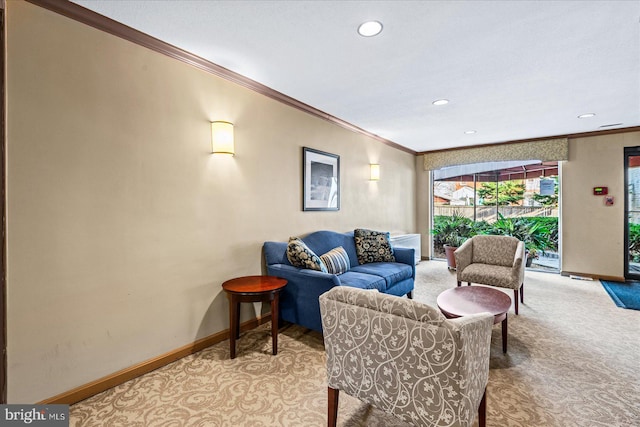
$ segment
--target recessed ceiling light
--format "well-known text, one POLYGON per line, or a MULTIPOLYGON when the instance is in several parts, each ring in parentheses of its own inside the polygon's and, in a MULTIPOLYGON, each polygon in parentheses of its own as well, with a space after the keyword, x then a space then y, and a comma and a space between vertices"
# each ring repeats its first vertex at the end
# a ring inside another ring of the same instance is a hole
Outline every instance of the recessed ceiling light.
POLYGON ((361 24, 358 28, 358 32, 361 36, 366 37, 370 37, 378 35, 382 31, 383 25, 378 21, 368 21, 361 24))
POLYGON ((623 123, 616 123, 612 124, 608 124, 599 126, 600 128, 604 128, 618 126, 623 125, 623 123))
POLYGON ((463 133, 467 134, 474 134, 477 132, 474 130, 468 130, 463 133))
POLYGON ((581 115, 580 115, 577 117, 581 119, 586 118, 590 118, 596 116, 596 114, 594 113, 586 113, 581 115))
POLYGON ((433 105, 444 105, 449 103, 449 100, 445 99, 440 99, 432 102, 433 105))

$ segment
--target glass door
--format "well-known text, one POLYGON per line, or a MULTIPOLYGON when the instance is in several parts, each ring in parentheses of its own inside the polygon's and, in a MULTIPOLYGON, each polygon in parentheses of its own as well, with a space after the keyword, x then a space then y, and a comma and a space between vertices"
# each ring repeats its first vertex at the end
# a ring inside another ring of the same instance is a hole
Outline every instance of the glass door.
POLYGON ((627 196, 625 199, 625 251, 624 257, 625 261, 625 278, 630 279, 640 279, 640 147, 625 147, 625 187, 627 190, 627 196))

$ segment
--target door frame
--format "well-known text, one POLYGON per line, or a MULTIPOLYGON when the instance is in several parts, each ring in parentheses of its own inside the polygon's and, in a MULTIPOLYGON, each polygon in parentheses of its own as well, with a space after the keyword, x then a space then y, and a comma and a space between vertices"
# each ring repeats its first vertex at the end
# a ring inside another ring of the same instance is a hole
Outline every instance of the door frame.
POLYGON ((624 270, 624 275, 625 279, 631 279, 640 280, 640 273, 632 273, 629 268, 629 207, 629 184, 630 186, 628 171, 629 173, 629 157, 634 156, 640 157, 640 146, 634 147, 624 147, 624 155, 623 159, 624 171, 624 230, 624 244, 623 248, 624 270))
POLYGON ((6 62, 5 57, 6 48, 5 19, 6 15, 5 0, 0 1, 0 118, 0 214, 2 223, 0 233, 0 347, 2 351, 0 365, 0 404, 7 404, 7 320, 6 311, 7 307, 6 300, 6 234, 6 145, 6 122, 5 118, 6 108, 5 69, 6 62))

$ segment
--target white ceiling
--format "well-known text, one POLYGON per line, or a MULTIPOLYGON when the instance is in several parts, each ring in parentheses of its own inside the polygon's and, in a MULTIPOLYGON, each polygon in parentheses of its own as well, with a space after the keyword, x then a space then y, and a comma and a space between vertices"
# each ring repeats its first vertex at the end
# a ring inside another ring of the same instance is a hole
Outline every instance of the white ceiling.
POLYGON ((304 1, 74 0, 74 2, 245 76, 336 117, 417 152, 456 147, 636 126, 640 126, 640 1, 304 1), (367 20, 378 20, 385 26, 380 36, 365 38, 357 35, 357 25, 367 20), (432 101, 443 98, 451 101, 445 106, 433 106, 432 101), (582 113, 596 113, 595 118, 577 119, 582 113), (478 131, 471 135, 463 133, 468 130, 478 131))

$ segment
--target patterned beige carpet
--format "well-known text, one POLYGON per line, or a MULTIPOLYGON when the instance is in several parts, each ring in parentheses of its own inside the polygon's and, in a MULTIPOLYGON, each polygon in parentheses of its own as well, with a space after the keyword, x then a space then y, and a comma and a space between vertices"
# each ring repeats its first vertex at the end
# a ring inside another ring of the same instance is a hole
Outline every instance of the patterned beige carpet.
MULTIPOLYGON (((544 427, 640 426, 640 312, 616 307, 598 281, 578 281, 550 273, 527 272, 525 282, 525 301, 518 316, 509 314, 509 347, 506 356, 501 351, 500 325, 494 325, 487 402, 487 426, 544 427)), ((294 325, 280 331, 278 356, 271 356, 270 323, 242 335, 238 343, 238 358, 229 361, 228 342, 223 342, 72 406, 70 412, 71 426, 252 426, 325 426, 327 402, 323 344, 319 334, 294 325)), ((419 264, 415 299, 434 306, 438 293, 455 285, 455 277, 441 261, 424 261, 419 264)), ((405 424, 342 393, 340 397, 338 426, 406 426, 405 424)))

